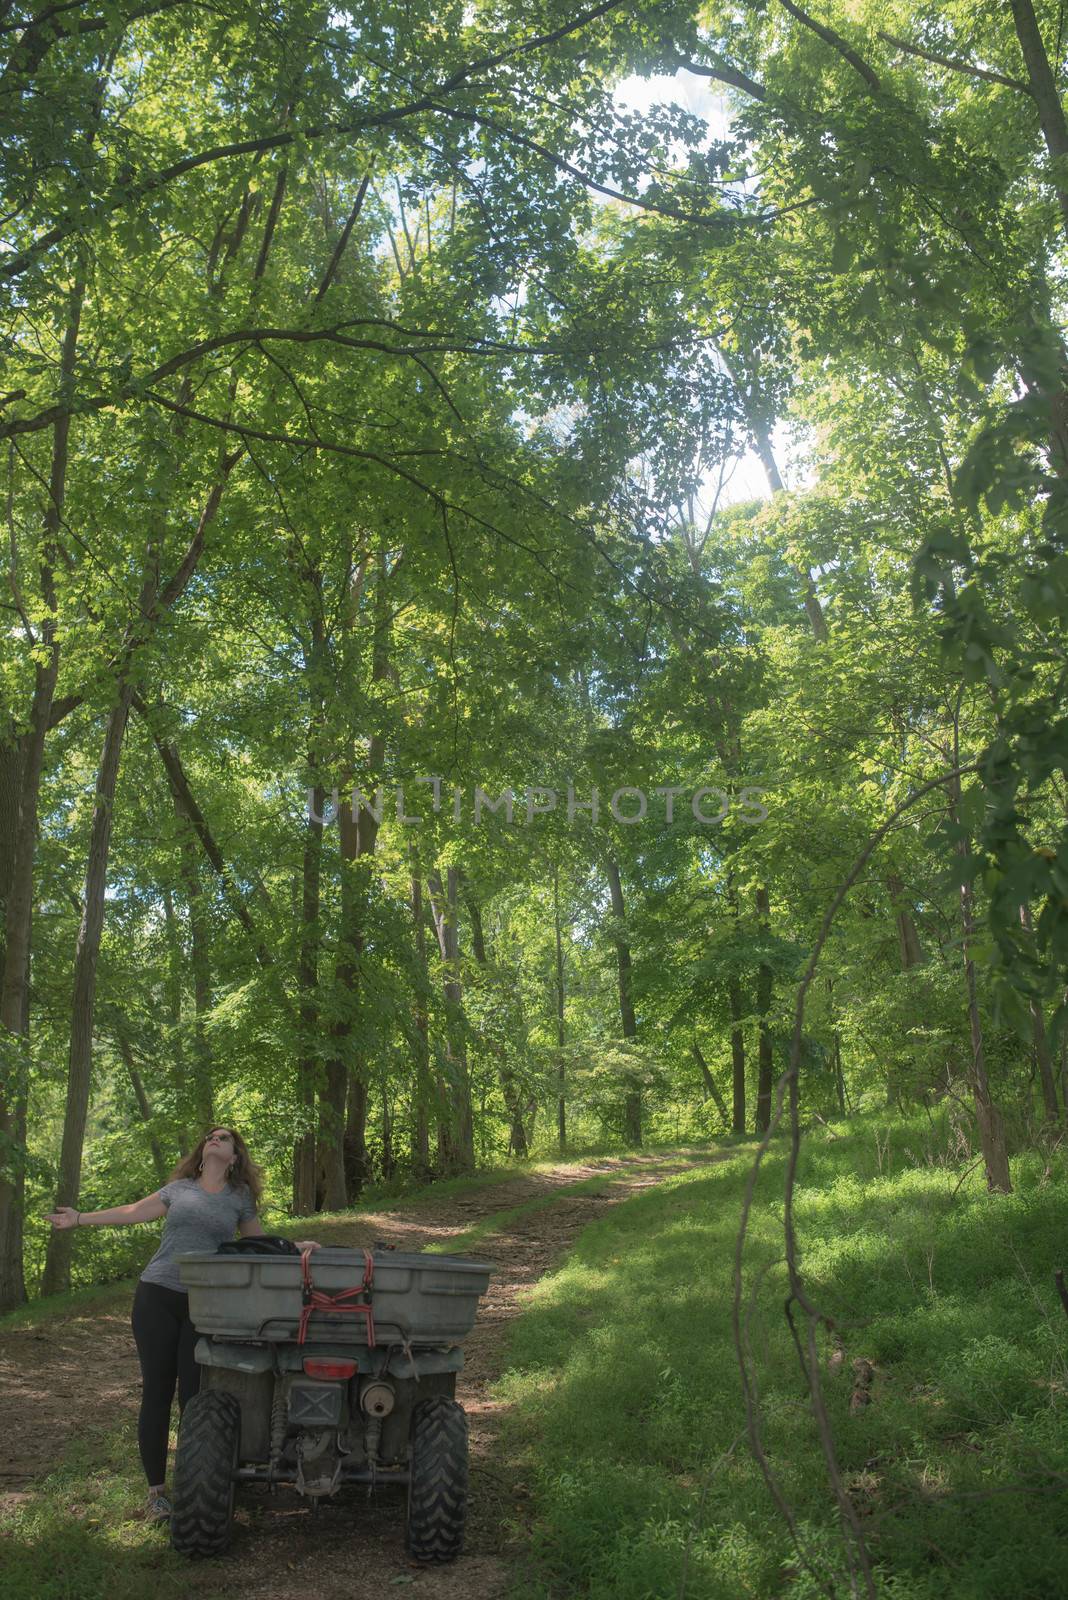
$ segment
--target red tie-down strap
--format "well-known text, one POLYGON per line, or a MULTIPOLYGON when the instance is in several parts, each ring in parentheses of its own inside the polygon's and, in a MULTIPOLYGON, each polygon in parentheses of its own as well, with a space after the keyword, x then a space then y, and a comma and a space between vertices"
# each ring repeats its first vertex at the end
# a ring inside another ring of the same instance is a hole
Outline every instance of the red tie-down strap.
POLYGON ((362 1316, 365 1320, 368 1348, 376 1345, 372 1301, 374 1270, 373 1255, 364 1249, 364 1272, 361 1284, 332 1295, 316 1288, 312 1281, 310 1270, 311 1250, 304 1250, 302 1254, 302 1308, 298 1328, 297 1342, 302 1345, 306 1339, 309 1320, 313 1313, 362 1316))

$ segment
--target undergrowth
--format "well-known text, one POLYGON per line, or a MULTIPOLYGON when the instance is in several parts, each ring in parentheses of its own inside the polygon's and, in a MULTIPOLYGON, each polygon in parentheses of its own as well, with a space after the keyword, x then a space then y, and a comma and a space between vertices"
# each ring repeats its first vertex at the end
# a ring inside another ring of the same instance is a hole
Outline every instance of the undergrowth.
MULTIPOLYGON (((797 1522, 795 1545, 750 1452, 731 1326, 733 1253, 750 1152, 672 1180, 612 1210, 586 1230, 563 1269, 540 1284, 514 1330, 500 1397, 515 1404, 505 1437, 511 1468, 531 1495, 515 1531, 525 1550, 515 1594, 605 1600, 716 1600, 851 1592, 842 1535, 783 1311, 782 1150, 767 1157, 751 1221, 746 1292, 758 1282, 750 1328, 767 1455, 797 1522)), ((1068 1178, 1058 1161, 1023 1155, 1013 1161, 1014 1195, 988 1196, 981 1176, 938 1163, 920 1123, 879 1126, 860 1121, 807 1136, 797 1195, 798 1226, 809 1292, 837 1320, 842 1349, 821 1334, 825 1394, 842 1471, 870 1551, 878 1593, 897 1600, 930 1600, 948 1593, 966 1600, 1052 1600, 1063 1595, 1068 1500, 1068 1327, 1054 1288, 1052 1271, 1068 1260, 1068 1178), (853 1368, 857 1359, 874 1365, 870 1383, 853 1368)))

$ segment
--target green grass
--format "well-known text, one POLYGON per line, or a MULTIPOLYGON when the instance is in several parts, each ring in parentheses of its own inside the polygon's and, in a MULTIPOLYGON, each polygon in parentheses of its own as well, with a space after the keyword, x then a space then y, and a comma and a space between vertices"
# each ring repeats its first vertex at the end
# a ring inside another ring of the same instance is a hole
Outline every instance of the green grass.
POLYGON ((41 1297, 0 1317, 0 1335, 10 1330, 37 1326, 54 1319, 85 1315, 89 1316, 112 1309, 116 1305, 127 1303, 132 1296, 136 1280, 131 1278, 72 1290, 68 1293, 41 1297))
MULTIPOLYGON (((505 1434, 511 1469, 531 1493, 516 1595, 593 1600, 726 1600, 777 1595, 806 1600, 830 1584, 849 1594, 837 1518, 782 1309, 782 1151, 772 1151, 752 1219, 749 1283, 764 1269, 752 1322, 766 1449, 799 1524, 800 1558, 749 1452, 731 1324, 731 1267, 749 1154, 738 1152, 717 1167, 675 1177, 606 1214, 585 1231, 564 1268, 539 1286, 512 1336, 507 1373, 497 1392, 516 1406, 505 1434)), ((892 1125, 889 1150, 870 1122, 808 1136, 798 1195, 798 1222, 810 1291, 839 1320, 848 1358, 840 1372, 825 1374, 825 1392, 842 1468, 870 1546, 879 1593, 897 1600, 1051 1600, 1065 1593, 1064 1553, 1068 1532, 1068 1327, 1052 1285, 1052 1269, 1068 1261, 1068 1175, 1033 1156, 1014 1160, 1015 1195, 988 1197, 978 1172, 953 1193, 961 1173, 934 1163, 920 1124, 892 1125), (872 1404, 852 1413, 853 1357, 875 1362, 872 1404)))
POLYGON ((193 1594, 200 1600, 223 1600, 229 1586, 217 1571, 192 1565, 170 1549, 166 1528, 133 1519, 132 1512, 143 1504, 145 1488, 137 1457, 135 1428, 132 1424, 109 1434, 86 1437, 71 1445, 61 1466, 39 1484, 25 1504, 0 1518, 0 1592, 32 1600, 179 1600, 193 1594))

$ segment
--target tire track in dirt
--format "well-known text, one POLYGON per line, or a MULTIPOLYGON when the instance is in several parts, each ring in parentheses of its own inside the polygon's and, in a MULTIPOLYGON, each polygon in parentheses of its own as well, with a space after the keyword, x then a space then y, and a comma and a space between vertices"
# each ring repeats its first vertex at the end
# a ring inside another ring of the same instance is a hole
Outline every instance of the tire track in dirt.
MULTIPOLYGON (((508 1568, 500 1553, 502 1524, 513 1508, 512 1496, 494 1461, 501 1409, 488 1393, 501 1372, 507 1324, 522 1311, 525 1293, 558 1263, 583 1227, 605 1209, 672 1174, 721 1157, 719 1152, 679 1151, 676 1155, 594 1159, 568 1163, 452 1197, 427 1196, 398 1210, 367 1213, 308 1229, 324 1244, 365 1246, 379 1240, 406 1250, 444 1244, 492 1215, 540 1200, 584 1179, 604 1177, 610 1186, 600 1193, 566 1194, 484 1238, 470 1253, 495 1269, 474 1330, 464 1343, 465 1365, 456 1389, 470 1421, 471 1474, 466 1552, 454 1566, 433 1569, 412 1564, 403 1549, 404 1489, 385 1485, 371 1495, 356 1485, 316 1508, 293 1491, 248 1484, 240 1490, 232 1546, 224 1557, 188 1565, 188 1593, 202 1600, 309 1600, 377 1600, 385 1588, 416 1592, 424 1600, 497 1600, 508 1588, 508 1568)), ((88 1442, 113 1432, 117 1422, 137 1418, 139 1375, 126 1294, 113 1305, 55 1319, 38 1327, 0 1332, 0 1505, 21 1500, 62 1455, 75 1433, 88 1442)), ((175 1559, 166 1548, 161 1532, 161 1560, 175 1559)))

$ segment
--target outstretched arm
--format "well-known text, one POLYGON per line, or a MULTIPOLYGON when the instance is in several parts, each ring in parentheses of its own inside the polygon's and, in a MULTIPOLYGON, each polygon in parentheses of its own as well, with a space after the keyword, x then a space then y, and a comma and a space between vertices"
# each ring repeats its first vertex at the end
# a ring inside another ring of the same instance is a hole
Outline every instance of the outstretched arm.
POLYGON ((166 1215, 166 1207, 158 1191, 143 1199, 129 1204, 95 1212, 79 1211, 72 1207, 59 1207, 46 1218, 59 1230, 82 1225, 123 1226, 156 1220, 166 1215))

